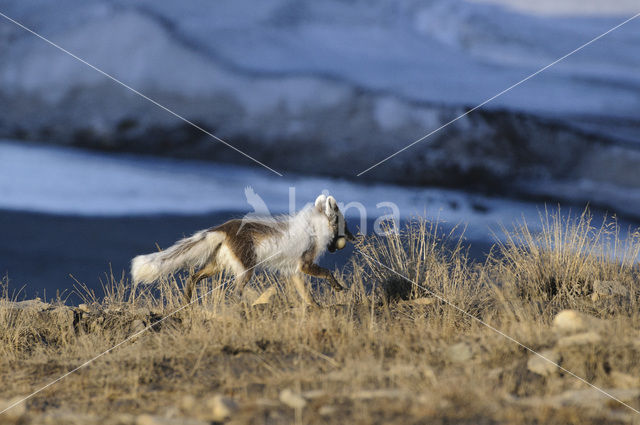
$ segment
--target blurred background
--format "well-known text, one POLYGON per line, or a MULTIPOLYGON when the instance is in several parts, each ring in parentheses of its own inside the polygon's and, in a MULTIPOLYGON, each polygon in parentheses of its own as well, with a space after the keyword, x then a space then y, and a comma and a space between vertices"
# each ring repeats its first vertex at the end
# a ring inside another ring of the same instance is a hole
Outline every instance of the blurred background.
MULTIPOLYGON (((243 189, 251 185, 273 212, 288 212, 292 187, 298 209, 326 188, 341 201, 365 204, 368 223, 389 212, 378 204, 395 202, 404 218, 418 214, 468 226, 466 234, 479 258, 492 240, 491 229, 524 218, 532 224, 545 204, 581 211, 588 203, 599 215, 616 214, 626 226, 640 223, 640 18, 635 19, 405 151, 361 175, 369 167, 639 12, 638 0, 548 0, 533 2, 522 0, 329 1, 285 0, 238 1, 90 0, 29 1, 4 0, 0 12, 224 140, 283 175, 277 175, 0 16, 0 271, 13 289, 24 288, 22 295, 48 295, 70 289, 77 280, 97 289, 104 273, 124 274, 131 256, 165 247, 178 238, 250 210, 243 189)), ((326 256, 325 265, 343 264, 347 253, 339 258, 326 256)), ((356 210, 346 213, 359 224, 356 210)))

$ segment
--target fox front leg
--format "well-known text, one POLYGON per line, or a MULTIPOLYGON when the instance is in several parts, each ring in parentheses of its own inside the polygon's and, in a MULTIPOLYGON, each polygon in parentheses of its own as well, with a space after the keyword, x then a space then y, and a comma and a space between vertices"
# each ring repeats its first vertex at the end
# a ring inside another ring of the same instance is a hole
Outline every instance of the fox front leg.
POLYGON ((328 280, 332 287, 336 291, 341 291, 345 289, 335 278, 329 270, 322 267, 312 262, 308 263, 303 263, 301 269, 302 272, 308 275, 315 277, 319 277, 328 280))
POLYGON ((294 274, 291 278, 295 288, 301 298, 305 304, 312 306, 319 306, 317 302, 313 298, 310 293, 302 277, 298 274, 294 274))

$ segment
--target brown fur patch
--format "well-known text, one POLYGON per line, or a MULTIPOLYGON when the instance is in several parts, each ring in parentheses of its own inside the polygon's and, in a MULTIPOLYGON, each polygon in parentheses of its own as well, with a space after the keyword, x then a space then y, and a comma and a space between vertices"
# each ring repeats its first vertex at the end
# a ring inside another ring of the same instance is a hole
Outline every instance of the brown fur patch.
POLYGON ((318 248, 316 243, 315 243, 310 247, 303 253, 301 258, 302 264, 308 264, 313 262, 316 257, 317 252, 318 248))
POLYGON ((274 223, 263 223, 255 221, 245 221, 238 219, 234 219, 208 230, 210 232, 217 231, 225 233, 226 237, 226 242, 234 254, 246 269, 256 266, 255 244, 264 238, 275 235, 281 232, 286 224, 278 222, 274 223))

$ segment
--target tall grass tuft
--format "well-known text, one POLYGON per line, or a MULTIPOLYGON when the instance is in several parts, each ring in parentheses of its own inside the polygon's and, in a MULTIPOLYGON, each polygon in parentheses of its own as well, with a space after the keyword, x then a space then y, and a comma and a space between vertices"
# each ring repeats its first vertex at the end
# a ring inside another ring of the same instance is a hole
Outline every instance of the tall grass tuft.
POLYGON ((636 306, 635 302, 638 292, 639 273, 638 260, 640 253, 640 235, 638 231, 630 232, 627 238, 620 238, 620 228, 615 218, 604 218, 601 224, 594 224, 592 215, 587 208, 579 215, 563 215, 560 210, 550 212, 546 210, 540 213, 540 231, 533 232, 525 221, 515 224, 512 231, 502 227, 503 237, 498 238, 489 270, 494 283, 504 292, 503 299, 526 301, 542 307, 538 312, 542 313, 547 310, 552 313, 562 308, 581 308, 591 304, 590 299, 594 292, 594 284, 598 282, 611 282, 622 285, 631 294, 632 308, 636 306))
POLYGON ((449 305, 449 303, 474 315, 483 315, 488 302, 482 276, 484 272, 482 265, 474 263, 469 257, 464 242, 464 233, 456 227, 446 233, 442 229, 442 224, 437 221, 429 221, 423 218, 411 219, 402 229, 396 229, 391 223, 383 226, 384 234, 372 236, 366 239, 360 239, 356 246, 358 253, 357 264, 364 269, 362 273, 372 289, 380 292, 384 301, 389 304, 402 300, 414 300, 420 298, 431 298, 435 308, 432 315, 445 322, 452 324, 459 321, 461 313, 449 305))

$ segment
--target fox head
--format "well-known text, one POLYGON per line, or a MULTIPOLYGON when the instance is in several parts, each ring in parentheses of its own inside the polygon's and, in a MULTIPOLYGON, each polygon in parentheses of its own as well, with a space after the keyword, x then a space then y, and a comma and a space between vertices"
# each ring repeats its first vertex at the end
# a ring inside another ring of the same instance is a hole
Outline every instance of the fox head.
POLYGON ((341 211, 340 211, 334 196, 319 195, 315 202, 315 207, 317 211, 323 214, 327 218, 332 237, 327 246, 328 252, 334 252, 345 247, 347 241, 355 241, 354 237, 348 229, 347 224, 341 211))

